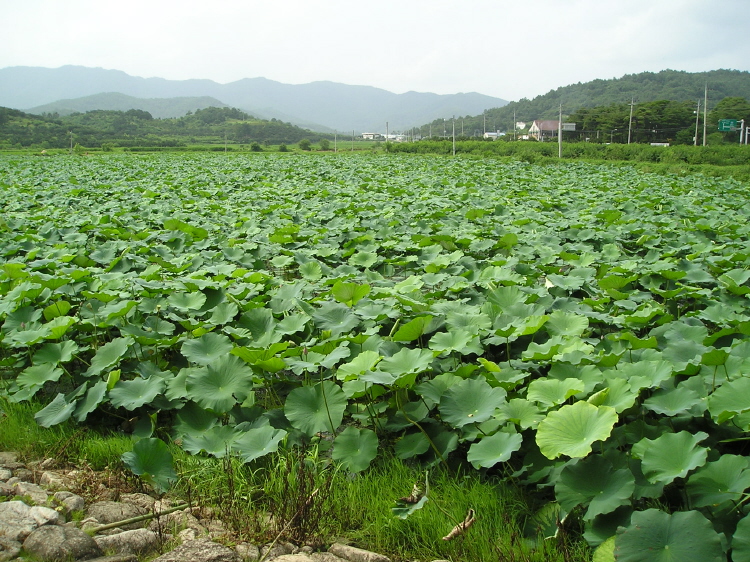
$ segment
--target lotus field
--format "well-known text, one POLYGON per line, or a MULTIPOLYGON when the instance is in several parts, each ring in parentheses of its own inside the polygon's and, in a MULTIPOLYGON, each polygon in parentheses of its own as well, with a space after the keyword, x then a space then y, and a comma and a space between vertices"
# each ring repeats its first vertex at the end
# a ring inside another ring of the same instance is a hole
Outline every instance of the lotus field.
POLYGON ((279 449, 312 440, 330 446, 331 458, 353 472, 366 470, 381 449, 389 449, 406 462, 467 465, 547 492, 559 524, 579 520, 599 560, 750 561, 750 459, 747 455, 750 423, 750 209, 747 184, 698 176, 654 176, 620 168, 571 163, 556 166, 419 156, 206 155, 114 155, 103 157, 3 157, 0 161, 0 372, 10 401, 42 400, 37 422, 48 427, 69 419, 98 424, 130 419, 140 440, 129 459, 132 468, 164 489, 173 475, 162 439, 172 439, 192 454, 237 455, 247 463, 279 449))

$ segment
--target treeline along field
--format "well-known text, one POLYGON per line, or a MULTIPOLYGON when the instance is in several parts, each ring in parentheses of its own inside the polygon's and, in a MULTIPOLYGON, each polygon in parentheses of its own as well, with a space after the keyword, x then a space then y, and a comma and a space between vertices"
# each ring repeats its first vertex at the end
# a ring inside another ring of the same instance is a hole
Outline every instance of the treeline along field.
POLYGON ((750 428, 749 185, 730 179, 646 175, 631 169, 571 162, 554 166, 410 155, 343 156, 119 155, 97 157, 0 157, 0 358, 5 391, 14 402, 36 397, 50 403, 36 417, 46 427, 71 418, 85 424, 140 417, 144 432, 180 440, 187 452, 220 456, 229 451, 249 463, 277 449, 330 436, 332 459, 354 473, 366 470, 381 448, 389 448, 401 460, 429 465, 459 463, 547 491, 559 518, 580 521, 589 543, 625 559, 649 545, 678 552, 680 560, 748 559, 750 530, 745 489, 750 487, 746 434, 750 428))

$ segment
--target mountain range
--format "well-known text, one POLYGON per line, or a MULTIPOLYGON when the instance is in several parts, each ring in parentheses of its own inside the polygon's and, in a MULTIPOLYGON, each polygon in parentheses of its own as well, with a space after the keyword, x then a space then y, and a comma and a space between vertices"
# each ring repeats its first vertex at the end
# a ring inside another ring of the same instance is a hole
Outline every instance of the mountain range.
POLYGON ((264 78, 247 78, 226 84, 204 79, 178 80, 135 77, 121 71, 69 65, 54 69, 38 67, 9 67, 0 69, 0 105, 36 114, 56 112, 60 114, 98 109, 144 109, 156 117, 175 117, 210 105, 235 107, 261 118, 275 118, 318 131, 383 131, 387 121, 392 131, 403 130, 440 118, 462 115, 473 115, 508 104, 506 100, 477 93, 461 93, 445 95, 413 92, 398 94, 370 86, 356 86, 324 81, 295 85, 281 83, 264 78))

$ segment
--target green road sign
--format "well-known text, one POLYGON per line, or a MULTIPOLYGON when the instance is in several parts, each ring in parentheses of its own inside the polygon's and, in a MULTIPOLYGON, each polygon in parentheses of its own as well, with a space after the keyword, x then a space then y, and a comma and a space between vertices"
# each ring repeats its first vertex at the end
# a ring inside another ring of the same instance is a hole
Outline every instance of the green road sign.
POLYGON ((738 123, 736 119, 721 119, 718 123, 718 130, 722 132, 729 132, 736 131, 738 127, 738 123))

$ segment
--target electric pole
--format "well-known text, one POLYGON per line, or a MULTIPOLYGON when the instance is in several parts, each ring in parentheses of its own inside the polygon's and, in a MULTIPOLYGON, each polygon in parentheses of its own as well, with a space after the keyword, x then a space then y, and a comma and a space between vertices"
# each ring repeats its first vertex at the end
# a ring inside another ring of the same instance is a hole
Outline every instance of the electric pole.
POLYGON ((704 97, 704 101, 703 136, 703 146, 706 146, 706 141, 707 109, 707 82, 705 86, 704 97))
POLYGON ((628 134, 628 143, 626 144, 630 144, 631 142, 632 120, 634 103, 634 98, 631 98, 630 111, 629 123, 628 134))

